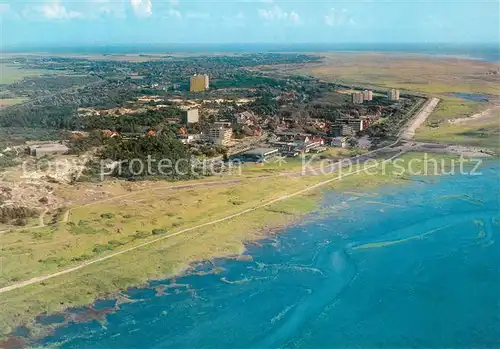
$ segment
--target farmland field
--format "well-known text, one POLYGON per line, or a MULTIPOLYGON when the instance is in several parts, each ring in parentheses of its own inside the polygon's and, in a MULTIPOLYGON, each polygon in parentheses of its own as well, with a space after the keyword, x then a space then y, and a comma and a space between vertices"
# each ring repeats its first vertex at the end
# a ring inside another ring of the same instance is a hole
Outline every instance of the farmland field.
POLYGON ((21 69, 13 64, 0 63, 0 85, 6 85, 14 83, 20 80, 25 77, 34 76, 38 76, 46 74, 54 74, 54 71, 44 70, 29 70, 21 69))
POLYGON ((27 100, 24 98, 3 98, 1 99, 0 100, 0 108, 9 106, 22 103, 27 100))

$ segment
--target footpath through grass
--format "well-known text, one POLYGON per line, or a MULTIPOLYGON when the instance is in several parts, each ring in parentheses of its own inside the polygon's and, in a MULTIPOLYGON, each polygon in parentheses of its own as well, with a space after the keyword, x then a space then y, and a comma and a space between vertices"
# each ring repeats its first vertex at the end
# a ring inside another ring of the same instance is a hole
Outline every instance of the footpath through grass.
MULTIPOLYGON (((243 211, 284 195, 293 193, 338 175, 331 174, 322 176, 308 177, 277 176, 258 181, 248 179, 239 184, 173 191, 159 190, 74 210, 69 223, 63 223, 41 230, 13 232, 2 236, 3 244, 0 252, 3 263, 3 272, 0 280, 2 287, 37 276, 47 275, 92 259, 98 258, 181 230, 243 211)), ((163 278, 179 274, 193 262, 221 257, 237 256, 244 251, 245 241, 258 240, 314 211, 319 208, 323 190, 371 190, 381 185, 403 183, 408 179, 405 175, 395 174, 390 163, 383 172, 381 167, 366 173, 349 176, 309 192, 287 199, 228 220, 174 236, 97 263, 85 267, 76 271, 16 290, 0 294, 0 302, 3 310, 0 316, 0 333, 7 335, 17 326, 24 324, 31 328, 40 326, 34 320, 37 314, 58 312, 70 307, 86 305, 100 297, 106 297, 132 286, 142 286, 147 280, 163 278)), ((421 158, 421 153, 403 156, 403 168, 410 159, 421 158)))
POLYGON ((487 108, 489 104, 482 102, 478 102, 468 101, 456 98, 444 96, 440 96, 441 101, 435 111, 431 115, 427 121, 427 124, 439 124, 445 122, 445 123, 449 120, 464 118, 475 114, 487 108))
POLYGON ((430 116, 425 125, 420 128, 416 134, 416 140, 441 143, 456 144, 483 147, 490 149, 496 152, 500 152, 500 113, 497 111, 492 112, 490 116, 482 118, 473 119, 460 123, 453 123, 457 119, 465 119, 492 107, 491 105, 478 102, 470 102, 459 100, 452 98, 444 98, 440 103, 437 110, 430 116))

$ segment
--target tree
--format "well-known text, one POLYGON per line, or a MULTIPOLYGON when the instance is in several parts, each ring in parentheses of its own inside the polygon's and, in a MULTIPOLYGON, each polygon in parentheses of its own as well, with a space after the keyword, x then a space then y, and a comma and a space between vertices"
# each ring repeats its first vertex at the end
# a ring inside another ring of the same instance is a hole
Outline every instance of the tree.
POLYGON ((358 145, 358 141, 357 139, 353 137, 349 137, 347 141, 350 148, 356 148, 358 145))
POLYGON ((127 139, 115 138, 111 139, 98 156, 103 160, 108 160, 122 162, 123 165, 118 167, 113 171, 112 176, 131 179, 151 176, 175 179, 180 178, 188 178, 192 175, 190 159, 188 152, 182 143, 176 139, 170 138, 164 135, 147 137, 140 137, 132 141, 127 139))

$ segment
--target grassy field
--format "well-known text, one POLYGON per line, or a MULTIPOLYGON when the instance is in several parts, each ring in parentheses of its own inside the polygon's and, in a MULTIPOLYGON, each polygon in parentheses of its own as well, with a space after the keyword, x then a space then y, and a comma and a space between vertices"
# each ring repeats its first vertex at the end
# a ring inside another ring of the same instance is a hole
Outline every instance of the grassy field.
MULTIPOLYGON (((277 176, 259 180, 242 178, 243 182, 235 184, 173 190, 157 189, 132 193, 128 196, 73 210, 67 223, 59 223, 43 229, 12 232, 3 235, 0 253, 3 266, 0 281, 1 287, 37 276, 45 275, 118 251, 191 227, 257 206, 268 201, 303 189, 332 177, 328 175, 312 177, 277 176)), ((381 185, 392 185, 406 183, 409 177, 393 173, 391 164, 383 172, 381 167, 372 170, 374 174, 356 174, 328 184, 323 188, 310 191, 219 223, 190 231, 182 235, 171 237, 86 267, 77 271, 14 291, 0 294, 0 301, 3 311, 0 315, 0 332, 6 335, 16 326, 23 324, 33 327, 35 316, 43 312, 57 312, 69 307, 88 304, 97 298, 118 292, 130 286, 142 285, 148 280, 168 277, 181 273, 192 262, 240 255, 245 249, 245 241, 258 240, 277 231, 319 208, 323 190, 353 190, 363 193, 381 185)), ((415 158, 422 158, 422 154, 410 154, 403 157, 406 162, 415 158)))
POLYGON ((387 88, 398 88, 404 90, 421 92, 428 94, 471 93, 480 93, 496 95, 500 95, 500 87, 496 77, 486 74, 490 71, 499 68, 499 64, 479 61, 449 58, 441 58, 412 55, 397 55, 370 53, 355 54, 351 53, 320 54, 325 57, 323 63, 304 68, 298 71, 327 80, 331 80, 348 83, 387 88))
POLYGON ((431 115, 427 121, 427 124, 447 122, 449 120, 467 117, 474 114, 479 112, 487 107, 487 104, 479 102, 466 101, 461 99, 449 97, 440 97, 441 101, 435 111, 431 115))
POLYGON ((469 145, 474 146, 485 147, 500 153, 500 112, 491 112, 491 115, 478 119, 471 119, 462 123, 454 124, 453 122, 459 119, 463 120, 491 107, 482 103, 464 101, 452 98, 444 97, 440 103, 436 111, 431 115, 427 121, 418 131, 416 135, 417 140, 443 143, 469 145))
POLYGON ((4 54, 4 58, 27 57, 55 57, 77 59, 99 60, 116 61, 143 62, 168 58, 168 57, 173 56, 178 56, 183 57, 183 55, 159 54, 73 54, 41 53, 28 53, 25 52, 21 53, 12 53, 4 54))
POLYGON ((483 146, 496 149, 500 148, 497 123, 489 122, 482 125, 452 126, 448 125, 448 120, 467 117, 489 108, 500 100, 500 85, 497 77, 488 73, 499 68, 500 64, 482 61, 451 58, 443 58, 412 55, 394 55, 373 53, 369 54, 337 53, 333 54, 322 54, 325 58, 322 63, 299 68, 298 73, 311 75, 325 80, 376 88, 396 88, 412 92, 417 92, 439 97, 441 102, 436 111, 431 115, 426 124, 417 131, 417 139, 435 142, 447 142, 483 146), (455 93, 476 94, 485 94, 489 96, 491 103, 467 101, 449 96, 455 93))
POLYGON ((24 98, 3 98, 1 99, 0 100, 0 108, 9 106, 22 103, 28 99, 24 98))
POLYGON ((455 144, 468 145, 488 148, 500 153, 500 123, 498 121, 490 121, 479 124, 473 123, 457 125, 444 124, 436 128, 428 127, 422 127, 416 136, 416 140, 424 141, 439 142, 451 144, 455 144))

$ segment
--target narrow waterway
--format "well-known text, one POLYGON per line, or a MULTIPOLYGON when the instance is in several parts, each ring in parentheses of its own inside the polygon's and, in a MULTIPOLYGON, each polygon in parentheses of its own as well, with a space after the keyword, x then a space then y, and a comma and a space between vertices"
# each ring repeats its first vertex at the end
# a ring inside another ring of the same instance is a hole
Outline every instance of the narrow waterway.
MULTIPOLYGON (((191 274, 172 280, 151 282, 148 288, 128 290, 132 302, 120 304, 119 309, 107 312, 99 319, 82 323, 69 323, 35 345, 53 345, 65 348, 310 348, 382 347, 443 348, 498 347, 500 342, 500 250, 498 240, 500 232, 499 178, 500 164, 490 162, 483 168, 481 176, 454 176, 416 181, 402 188, 382 188, 379 192, 359 194, 328 193, 322 210, 300 225, 288 229, 278 236, 249 247, 247 252, 252 261, 218 260, 213 264, 203 263, 193 269, 191 274), (213 274, 214 266, 222 271, 213 274)), ((97 302, 95 310, 113 307, 114 301, 97 302)))

